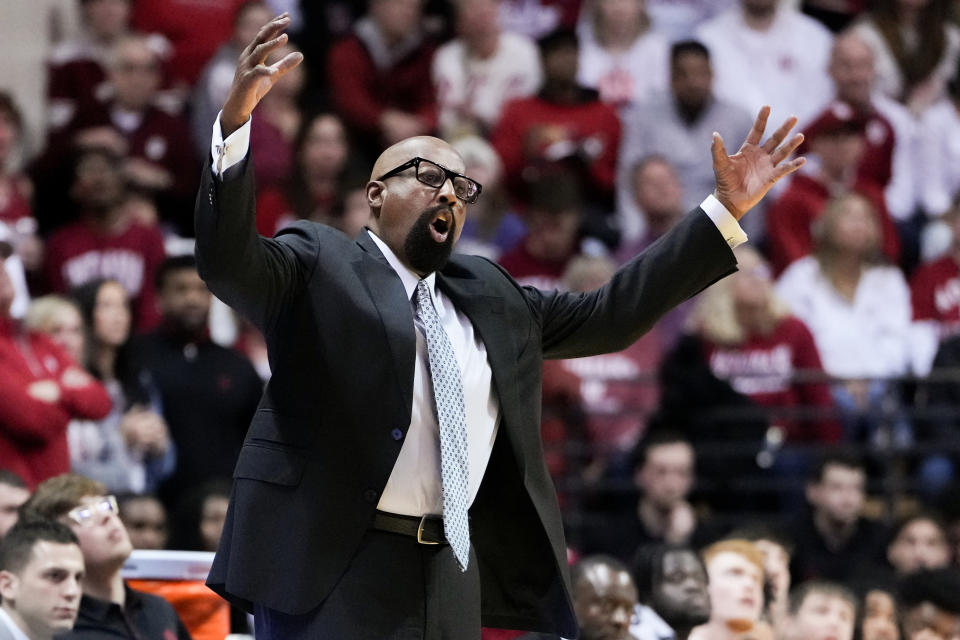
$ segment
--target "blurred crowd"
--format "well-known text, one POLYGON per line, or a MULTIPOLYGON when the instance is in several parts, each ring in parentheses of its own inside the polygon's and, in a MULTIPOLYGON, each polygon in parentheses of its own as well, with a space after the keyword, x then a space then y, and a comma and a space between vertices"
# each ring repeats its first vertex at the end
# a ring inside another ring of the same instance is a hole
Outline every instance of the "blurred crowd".
MULTIPOLYGON (((412 135, 437 134, 453 144, 484 191, 469 213, 457 250, 494 259, 523 285, 583 292, 599 287, 714 190, 708 145, 717 131, 733 154, 762 105, 771 105, 774 122, 797 115, 807 163, 742 220, 751 242, 736 250, 740 270, 677 308, 625 352, 545 364, 542 431, 546 456, 564 507, 582 637, 733 639, 960 639, 960 68, 960 3, 943 0, 131 0, 33 0, 4 4, 0 35, 0 399, 0 535, 10 527, 27 496, 39 502, 0 567, 0 595, 8 602, 3 573, 22 571, 35 541, 81 546, 89 577, 99 561, 84 537, 89 522, 122 523, 112 552, 125 559, 129 547, 214 550, 224 521, 233 468, 270 367, 262 335, 209 294, 193 259, 193 206, 203 162, 211 162, 211 133, 242 49, 271 15, 291 11, 290 50, 303 50, 305 63, 283 77, 253 113, 251 152, 257 179, 257 230, 268 237, 295 220, 310 219, 356 236, 369 217, 365 188, 374 159, 386 146, 412 135), (37 525, 33 516, 66 522, 77 536, 37 525)), ((116 602, 116 575, 108 576, 88 594, 116 602)), ((488 629, 489 639, 520 635, 488 629)))

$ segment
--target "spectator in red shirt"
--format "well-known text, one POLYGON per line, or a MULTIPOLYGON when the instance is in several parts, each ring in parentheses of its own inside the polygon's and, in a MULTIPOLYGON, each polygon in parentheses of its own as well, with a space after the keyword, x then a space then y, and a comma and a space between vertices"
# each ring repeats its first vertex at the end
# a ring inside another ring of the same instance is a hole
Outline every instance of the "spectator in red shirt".
MULTIPOLYGON (((256 172, 258 188, 280 184, 292 171, 294 162, 294 144, 303 123, 303 115, 299 103, 300 96, 305 80, 305 67, 298 66, 285 73, 255 108, 251 122, 250 151, 256 172)), ((281 47, 267 59, 268 65, 297 50, 290 44, 281 47)))
POLYGON ((545 80, 538 95, 509 102, 503 108, 499 121, 490 140, 502 158, 509 185, 517 195, 522 195, 524 180, 548 166, 562 163, 580 181, 588 201, 597 203, 607 211, 611 210, 621 132, 620 121, 614 108, 600 101, 598 92, 580 86, 577 82, 579 47, 576 33, 561 29, 539 40, 545 80))
POLYGON ((874 183, 859 176, 858 171, 865 149, 865 119, 846 104, 837 103, 810 127, 813 132, 808 138, 810 149, 807 166, 798 173, 778 199, 773 202, 767 214, 767 230, 769 242, 769 257, 776 273, 780 273, 792 262, 811 253, 813 246, 811 226, 822 214, 828 200, 833 196, 851 192, 859 193, 869 201, 877 214, 882 236, 881 247, 885 256, 895 263, 899 258, 900 242, 897 230, 889 215, 882 190, 874 183))
POLYGON ((407 137, 431 133, 437 124, 437 107, 434 87, 430 79, 435 45, 422 30, 422 0, 370 0, 368 14, 356 23, 353 33, 333 46, 328 55, 328 80, 335 107, 364 152, 374 155, 387 146, 407 137))
POLYGON ((911 298, 914 322, 925 324, 931 329, 935 341, 960 333, 960 202, 944 214, 944 220, 949 224, 952 234, 952 238, 949 251, 944 255, 920 266, 913 275, 911 282, 911 298))
POLYGON ((57 166, 76 145, 82 148, 94 146, 107 147, 124 158, 124 174, 130 186, 156 198, 161 217, 174 226, 181 235, 192 236, 192 202, 196 195, 198 164, 194 156, 186 121, 155 106, 161 75, 160 60, 144 36, 126 36, 119 39, 111 48, 108 60, 108 81, 113 93, 109 99, 93 103, 78 113, 62 127, 51 132, 44 166, 57 166))
POLYGON ((785 304, 775 298, 769 265, 755 249, 743 246, 736 249, 739 271, 708 289, 701 297, 691 319, 702 341, 704 357, 714 375, 729 382, 733 389, 769 410, 770 424, 778 431, 775 441, 831 443, 839 441, 842 435, 840 426, 833 416, 833 402, 813 336, 804 323, 790 313, 785 304))
POLYGON ((136 220, 128 211, 119 158, 106 150, 89 149, 79 155, 70 192, 83 212, 80 220, 57 231, 49 238, 46 268, 48 283, 54 291, 64 292, 95 279, 106 278, 118 280, 134 301, 136 325, 140 330, 154 327, 159 321, 159 312, 155 303, 154 275, 165 254, 163 238, 157 229, 136 220))
POLYGON ((66 430, 71 417, 103 418, 111 409, 111 401, 104 388, 72 361, 68 355, 45 335, 24 330, 8 314, 14 295, 14 288, 4 265, 5 260, 0 260, 0 399, 0 457, 6 468, 21 476, 31 488, 44 480, 69 470, 69 456, 66 430))
POLYGON ((520 283, 548 290, 561 288, 560 281, 569 262, 578 252, 578 243, 582 214, 582 200, 575 182, 563 173, 541 178, 530 186, 529 209, 527 213, 528 232, 525 237, 515 248, 501 256, 499 263, 520 283))

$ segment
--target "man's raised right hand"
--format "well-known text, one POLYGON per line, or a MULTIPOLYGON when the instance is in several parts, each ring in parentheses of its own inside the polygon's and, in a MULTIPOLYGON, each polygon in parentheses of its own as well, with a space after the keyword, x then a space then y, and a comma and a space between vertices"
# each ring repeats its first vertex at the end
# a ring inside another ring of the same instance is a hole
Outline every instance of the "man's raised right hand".
POLYGON ((264 25, 240 55, 233 82, 223 108, 220 121, 224 139, 238 129, 249 119, 251 113, 262 98, 284 74, 298 65, 303 59, 301 52, 292 52, 270 65, 265 64, 267 57, 275 50, 287 42, 288 36, 283 31, 290 23, 290 16, 285 12, 264 25))

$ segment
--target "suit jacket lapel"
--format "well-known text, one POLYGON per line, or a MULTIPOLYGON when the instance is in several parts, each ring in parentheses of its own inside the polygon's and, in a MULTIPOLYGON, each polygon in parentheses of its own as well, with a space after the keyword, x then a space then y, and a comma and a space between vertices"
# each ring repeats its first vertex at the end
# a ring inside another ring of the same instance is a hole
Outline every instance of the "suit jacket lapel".
POLYGON ((354 268, 360 278, 365 284, 373 302, 382 320, 385 332, 384 336, 405 405, 403 409, 407 417, 411 415, 412 406, 413 380, 416 351, 416 339, 411 301, 406 298, 405 290, 398 276, 365 230, 358 236, 357 242, 365 250, 353 263, 354 268))

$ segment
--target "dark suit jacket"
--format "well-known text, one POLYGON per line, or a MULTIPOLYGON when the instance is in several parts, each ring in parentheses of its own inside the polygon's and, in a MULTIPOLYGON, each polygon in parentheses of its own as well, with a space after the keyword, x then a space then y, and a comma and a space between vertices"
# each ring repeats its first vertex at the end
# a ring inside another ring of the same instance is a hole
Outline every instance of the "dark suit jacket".
MULTIPOLYGON (((256 324, 266 337, 273 374, 254 417, 236 466, 234 490, 221 543, 207 582, 214 590, 245 606, 257 602, 285 613, 302 614, 317 606, 337 583, 371 522, 410 421, 416 341, 412 309, 400 280, 366 232, 354 240, 329 227, 302 220, 268 240, 255 234, 254 187, 249 160, 224 182, 205 170, 196 208, 197 257, 200 273, 214 293, 256 324)), ((480 257, 455 255, 437 277, 438 286, 469 319, 485 343, 501 410, 501 426, 479 492, 471 508, 471 531, 482 584, 482 618, 485 626, 555 632, 574 638, 578 627, 571 607, 564 535, 555 492, 545 466, 540 435, 542 358, 569 358, 619 350, 632 343, 666 311, 735 269, 735 258, 708 216, 695 210, 672 233, 620 270, 609 285, 589 295, 548 292, 520 286, 496 264, 480 257)))

